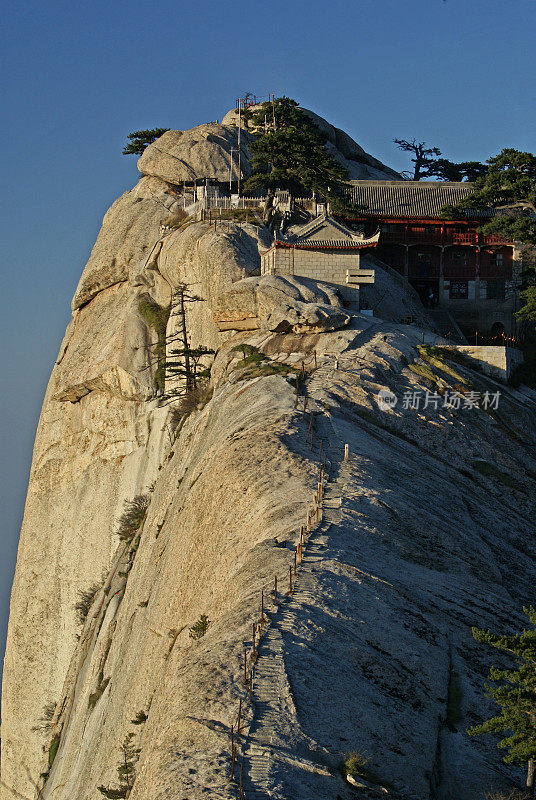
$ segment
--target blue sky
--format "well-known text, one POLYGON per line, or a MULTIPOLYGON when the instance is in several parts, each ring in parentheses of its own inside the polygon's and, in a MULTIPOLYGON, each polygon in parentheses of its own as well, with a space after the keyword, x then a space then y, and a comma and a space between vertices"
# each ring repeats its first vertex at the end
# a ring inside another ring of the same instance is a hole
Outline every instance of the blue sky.
POLYGON ((396 150, 391 139, 417 137, 441 148, 451 160, 482 160, 508 146, 536 152, 534 41, 536 30, 536 0, 360 0, 244 2, 148 2, 116 0, 86 2, 21 0, 4 6, 0 62, 2 77, 2 179, 1 234, 2 280, 0 327, 4 363, 0 400, 0 490, 3 510, 0 534, 0 649, 4 640, 8 600, 34 434, 44 390, 68 317, 70 300, 108 205, 137 181, 136 159, 120 155, 128 131, 159 126, 181 129, 220 118, 244 92, 287 94, 346 130, 367 150, 399 170, 408 168, 408 156, 396 150))

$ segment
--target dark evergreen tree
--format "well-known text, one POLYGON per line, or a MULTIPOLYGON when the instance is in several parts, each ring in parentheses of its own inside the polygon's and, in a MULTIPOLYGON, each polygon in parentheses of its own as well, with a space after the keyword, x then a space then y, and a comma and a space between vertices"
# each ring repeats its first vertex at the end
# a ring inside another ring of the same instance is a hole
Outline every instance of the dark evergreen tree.
POLYGON ((148 145, 152 143, 164 133, 170 129, 168 128, 154 128, 156 129, 141 130, 130 133, 126 138, 130 140, 123 149, 122 154, 126 155, 131 154, 141 155, 148 145))
POLYGON ((499 669, 491 666, 489 677, 496 686, 486 685, 487 693, 500 707, 500 714, 468 730, 469 735, 480 735, 489 733, 508 734, 499 742, 498 747, 508 749, 505 762, 520 762, 528 764, 526 786, 531 795, 534 795, 536 767, 536 611, 532 607, 523 610, 529 619, 531 627, 520 633, 509 635, 500 635, 476 628, 472 629, 473 636, 477 641, 487 644, 512 656, 516 664, 515 669, 499 669))
POLYGON ((288 190, 293 196, 303 196, 313 192, 322 201, 329 201, 335 211, 351 207, 347 187, 348 172, 326 148, 327 137, 299 107, 297 102, 287 97, 280 97, 273 102, 261 104, 259 108, 247 110, 246 121, 255 138, 248 146, 251 157, 252 174, 245 183, 245 190, 252 193, 261 191, 267 194, 266 210, 269 215, 276 189, 288 190))
POLYGON ((411 177, 412 180, 419 181, 420 179, 434 174, 430 170, 442 152, 436 147, 428 147, 425 141, 419 142, 414 138, 412 141, 397 139, 395 137, 394 141, 400 149, 413 154, 412 161, 414 165, 413 175, 411 177))
POLYGON ((469 161, 456 163, 442 158, 437 158, 431 162, 427 169, 427 176, 436 177, 441 180, 456 182, 465 181, 473 182, 487 173, 487 166, 481 162, 473 161, 469 161))

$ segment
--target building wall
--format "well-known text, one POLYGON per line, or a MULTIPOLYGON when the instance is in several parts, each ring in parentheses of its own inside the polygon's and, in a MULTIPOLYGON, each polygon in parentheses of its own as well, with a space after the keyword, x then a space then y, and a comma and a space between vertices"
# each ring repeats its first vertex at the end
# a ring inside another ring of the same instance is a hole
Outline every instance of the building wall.
POLYGON ((510 376, 523 361, 523 355, 521 351, 513 348, 500 346, 457 346, 456 350, 464 354, 472 360, 476 361, 485 373, 506 383, 510 376))
POLYGON ((286 275, 292 275, 309 278, 319 281, 336 284, 345 300, 352 302, 359 302, 359 288, 355 286, 347 286, 346 281, 346 271, 359 269, 360 261, 359 252, 350 252, 338 250, 328 250, 318 251, 288 247, 272 249, 261 255, 261 274, 286 275))
POLYGON ((360 259, 359 253, 335 250, 317 251, 287 247, 283 248, 273 248, 261 256, 261 274, 268 274, 285 275, 289 274, 342 285, 346 286, 346 271, 359 269, 360 259))

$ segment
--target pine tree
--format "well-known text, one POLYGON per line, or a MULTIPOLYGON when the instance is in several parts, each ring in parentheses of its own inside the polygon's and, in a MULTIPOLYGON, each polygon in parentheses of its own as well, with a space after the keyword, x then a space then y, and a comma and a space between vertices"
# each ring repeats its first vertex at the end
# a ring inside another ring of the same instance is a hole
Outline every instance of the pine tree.
POLYGON ((128 797, 134 785, 136 774, 135 768, 141 751, 132 744, 134 733, 129 733, 125 738, 121 747, 121 758, 117 767, 117 772, 120 785, 116 788, 101 786, 98 787, 99 792, 104 796, 110 800, 121 800, 128 797))
POLYGON ((197 640, 205 635, 211 623, 207 615, 203 614, 199 618, 189 629, 189 634, 191 638, 197 640))
POLYGON ((458 182, 465 181, 472 182, 485 175, 487 171, 487 166, 481 162, 473 161, 468 161, 456 163, 444 158, 438 158, 432 160, 427 169, 427 176, 436 177, 444 181, 458 182))
POLYGON ((492 686, 486 684, 487 696, 493 699, 500 706, 500 714, 468 730, 469 735, 480 735, 489 733, 508 734, 499 742, 498 747, 507 749, 508 753, 503 760, 507 762, 522 762, 528 764, 526 785, 530 794, 534 796, 536 771, 536 610, 531 607, 524 610, 532 626, 521 633, 510 635, 499 635, 476 628, 472 629, 473 636, 477 641, 487 644, 512 656, 516 663, 516 668, 508 670, 491 667, 489 677, 496 685, 492 686))
POLYGON ((172 301, 171 317, 176 317, 178 323, 175 332, 166 338, 166 348, 168 352, 165 362, 165 379, 183 379, 184 389, 176 387, 167 392, 165 396, 169 398, 180 396, 195 391, 200 383, 207 379, 210 374, 210 367, 203 363, 206 358, 214 354, 214 350, 204 346, 192 347, 189 340, 187 327, 186 310, 187 304, 200 301, 203 299, 191 293, 187 284, 179 284, 175 289, 172 301))
POLYGON ((425 141, 417 142, 415 138, 411 142, 407 140, 401 140, 395 138, 394 141, 401 150, 413 153, 412 161, 414 165, 414 172, 410 179, 417 181, 424 177, 434 174, 430 171, 432 167, 436 162, 441 153, 440 149, 436 147, 427 147, 425 141))
POLYGON ((130 140, 125 146, 122 153, 126 155, 131 154, 141 155, 149 144, 153 143, 157 139, 164 133, 170 129, 168 128, 154 128, 156 129, 141 130, 130 133, 126 138, 130 140))
POLYGON ((248 146, 251 157, 252 174, 245 183, 246 192, 267 192, 266 209, 270 209, 276 188, 287 190, 294 196, 303 196, 313 191, 321 201, 329 201, 337 211, 351 207, 347 192, 348 172, 326 148, 327 137, 299 107, 296 101, 287 97, 275 98, 274 103, 264 103, 257 109, 247 111, 246 122, 256 137, 248 146))

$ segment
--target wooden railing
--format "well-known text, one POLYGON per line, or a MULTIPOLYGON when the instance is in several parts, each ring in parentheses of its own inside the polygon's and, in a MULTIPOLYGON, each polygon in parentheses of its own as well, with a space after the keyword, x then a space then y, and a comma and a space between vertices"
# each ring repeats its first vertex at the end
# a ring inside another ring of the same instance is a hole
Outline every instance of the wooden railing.
POLYGON ((444 233, 432 231, 420 231, 410 230, 406 231, 402 229, 399 231, 382 231, 380 237, 380 243, 417 244, 429 244, 442 246, 461 245, 476 245, 480 246, 491 245, 510 245, 513 244, 503 237, 496 235, 485 235, 475 231, 445 231, 444 233))

